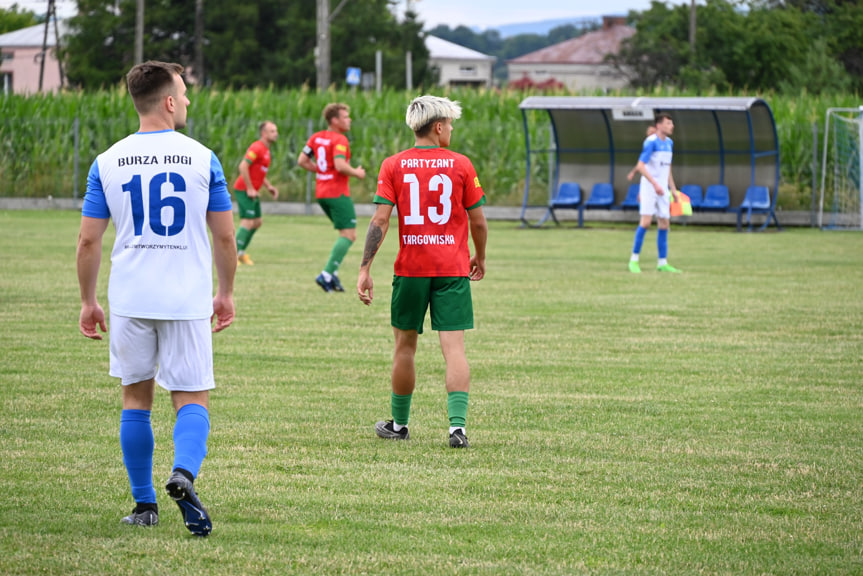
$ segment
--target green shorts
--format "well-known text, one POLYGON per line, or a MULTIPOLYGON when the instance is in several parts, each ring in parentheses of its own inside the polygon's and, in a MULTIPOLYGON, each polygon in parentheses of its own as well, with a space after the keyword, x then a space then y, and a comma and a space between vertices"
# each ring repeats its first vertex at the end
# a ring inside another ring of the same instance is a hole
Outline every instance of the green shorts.
POLYGON ((262 214, 261 209, 260 197, 250 198, 245 191, 235 190, 235 195, 238 205, 238 211, 240 219, 255 219, 260 218, 262 214))
POLYGON ((419 334, 423 334, 423 326, 426 310, 430 309, 432 330, 441 331, 456 331, 474 328, 470 281, 468 277, 408 277, 394 276, 391 306, 391 325, 401 330, 416 330, 419 334))
POLYGON ((335 229, 339 230, 356 228, 356 213, 351 197, 343 195, 337 198, 321 198, 317 199, 318 204, 320 205, 324 212, 333 223, 335 229))

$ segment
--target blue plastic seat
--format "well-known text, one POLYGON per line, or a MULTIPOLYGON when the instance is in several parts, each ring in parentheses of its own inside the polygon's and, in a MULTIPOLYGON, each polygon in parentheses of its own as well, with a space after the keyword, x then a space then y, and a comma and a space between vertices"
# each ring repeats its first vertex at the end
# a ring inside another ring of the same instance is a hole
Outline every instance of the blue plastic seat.
POLYGON ((696 210, 700 208, 703 202, 703 196, 702 187, 699 185, 685 185, 680 188, 680 192, 686 195, 690 198, 691 205, 694 210, 696 210))
POLYGON ((559 184, 556 193, 550 201, 548 208, 545 214, 538 222, 535 226, 537 227, 541 226, 551 217, 556 224, 561 225, 555 214, 555 209, 577 209, 579 214, 578 217, 579 226, 582 226, 583 220, 583 205, 580 184, 573 182, 563 182, 559 184))
POLYGON ((585 204, 585 208, 610 208, 614 202, 614 191, 613 186, 609 183, 596 183, 593 187, 590 195, 585 204))
POLYGON ((632 209, 639 210, 639 196, 640 184, 636 183, 630 185, 628 188, 627 194, 624 200, 619 206, 619 208, 625 210, 632 209))
POLYGON ((759 213, 768 215, 767 219, 762 229, 769 223, 771 216, 775 219, 769 188, 762 186, 750 186, 747 190, 743 201, 739 206, 730 210, 737 213, 737 225, 738 231, 742 229, 742 218, 744 211, 747 215, 747 221, 748 229, 752 230, 752 222, 751 218, 753 213, 759 213))
POLYGON ((581 202, 581 191, 579 183, 569 182, 562 182, 559 186, 557 195, 552 200, 550 205, 554 208, 576 208, 581 202))
POLYGON ((729 208, 730 202, 729 192, 727 186, 720 184, 708 186, 700 207, 701 210, 717 211, 725 211, 729 208))

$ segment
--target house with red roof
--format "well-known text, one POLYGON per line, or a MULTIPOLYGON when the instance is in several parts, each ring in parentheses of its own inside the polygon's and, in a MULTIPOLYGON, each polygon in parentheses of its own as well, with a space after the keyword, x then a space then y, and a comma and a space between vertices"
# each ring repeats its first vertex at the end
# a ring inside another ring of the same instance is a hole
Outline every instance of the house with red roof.
POLYGON ((621 88, 628 84, 628 77, 607 61, 605 57, 618 53, 624 40, 635 34, 635 28, 626 25, 626 17, 604 16, 602 28, 508 61, 507 66, 510 87, 548 89, 565 88, 572 92, 593 92, 599 90, 611 90, 621 88))

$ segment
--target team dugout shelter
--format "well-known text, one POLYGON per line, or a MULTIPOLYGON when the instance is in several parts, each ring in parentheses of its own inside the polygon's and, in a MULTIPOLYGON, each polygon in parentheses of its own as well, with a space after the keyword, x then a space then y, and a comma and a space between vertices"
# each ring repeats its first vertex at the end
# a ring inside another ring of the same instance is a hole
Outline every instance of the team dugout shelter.
POLYGON ((641 97, 556 97, 534 96, 523 100, 520 105, 524 122, 527 159, 524 198, 521 214, 522 225, 540 225, 553 216, 555 208, 578 208, 580 226, 583 210, 592 208, 621 209, 632 206, 631 186, 638 183, 640 176, 629 182, 626 175, 637 163, 648 128, 657 114, 668 113, 674 122, 672 175, 678 189, 691 185, 699 185, 702 191, 720 192, 727 188, 727 200, 705 210, 738 212, 738 228, 742 214, 751 218, 753 205, 745 201, 752 188, 767 196, 757 201, 754 210, 767 215, 762 230, 773 220, 779 228, 775 213, 780 171, 778 139, 773 113, 765 100, 753 97, 687 97, 665 98, 641 97), (546 161, 549 172, 548 203, 544 191, 531 182, 531 176, 544 168, 546 161), (591 202, 591 194, 598 183, 605 190, 612 200, 591 202), (531 223, 528 214, 543 216, 531 223), (572 198, 574 189, 580 190, 580 197, 572 198), (543 129, 544 116, 551 128, 543 129))

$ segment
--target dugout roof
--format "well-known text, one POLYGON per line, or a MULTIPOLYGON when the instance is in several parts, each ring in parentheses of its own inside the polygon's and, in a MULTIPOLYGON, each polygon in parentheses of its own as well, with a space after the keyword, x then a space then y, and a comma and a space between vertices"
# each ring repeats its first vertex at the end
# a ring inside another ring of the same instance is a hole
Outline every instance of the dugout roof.
POLYGON ((661 112, 670 113, 675 125, 672 139, 674 143, 673 174, 676 185, 698 184, 704 189, 713 184, 724 184, 729 188, 731 208, 740 205, 749 186, 768 186, 774 204, 779 182, 779 149, 775 122, 771 109, 763 99, 751 97, 688 97, 666 98, 640 97, 551 97, 535 96, 524 99, 519 106, 523 113, 527 156, 527 165, 522 220, 529 203, 531 163, 540 152, 552 157, 551 192, 556 191, 560 182, 577 182, 587 194, 597 182, 612 182, 617 205, 625 198, 629 185, 626 176, 638 160, 647 127, 652 124, 654 115, 661 112), (550 125, 550 136, 527 121, 530 113, 545 115, 550 125))

